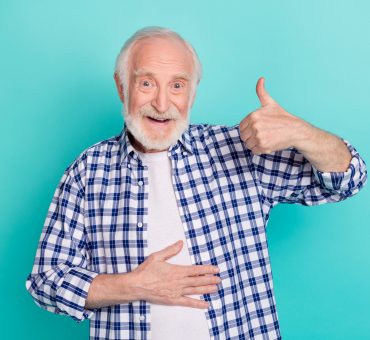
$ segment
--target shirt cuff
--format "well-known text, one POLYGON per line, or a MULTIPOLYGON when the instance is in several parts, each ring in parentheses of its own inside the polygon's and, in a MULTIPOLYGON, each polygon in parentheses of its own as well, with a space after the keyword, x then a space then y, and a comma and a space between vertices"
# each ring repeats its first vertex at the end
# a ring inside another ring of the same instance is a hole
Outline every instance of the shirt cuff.
POLYGON ((348 167, 345 172, 323 172, 319 170, 312 164, 312 169, 315 177, 322 187, 324 187, 330 190, 339 191, 345 191, 351 189, 353 181, 356 173, 360 172, 360 158, 355 148, 346 140, 342 139, 345 144, 350 152, 352 157, 348 167))
POLYGON ((85 309, 85 305, 89 288, 93 279, 99 274, 85 269, 86 268, 73 267, 66 273, 61 286, 57 289, 56 298, 56 304, 59 313, 69 315, 75 320, 79 322, 92 317, 95 311, 96 310, 89 310, 85 309))

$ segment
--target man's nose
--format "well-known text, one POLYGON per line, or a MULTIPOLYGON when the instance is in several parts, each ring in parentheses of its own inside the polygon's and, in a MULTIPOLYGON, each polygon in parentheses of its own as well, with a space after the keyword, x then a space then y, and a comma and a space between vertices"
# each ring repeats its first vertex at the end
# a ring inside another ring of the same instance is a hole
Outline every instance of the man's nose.
POLYGON ((152 101, 152 105, 156 108, 158 112, 162 113, 168 110, 169 108, 169 100, 167 92, 165 88, 162 88, 158 87, 157 91, 152 101))

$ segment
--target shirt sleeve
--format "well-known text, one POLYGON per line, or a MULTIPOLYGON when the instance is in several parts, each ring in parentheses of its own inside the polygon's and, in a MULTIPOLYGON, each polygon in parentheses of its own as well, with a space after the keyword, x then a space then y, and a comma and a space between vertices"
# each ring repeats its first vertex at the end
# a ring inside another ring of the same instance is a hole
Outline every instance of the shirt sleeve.
POLYGON ((37 305, 56 314, 65 314, 70 316, 75 320, 79 322, 92 316, 94 312, 84 308, 90 284, 98 274, 88 269, 88 256, 84 225, 84 189, 79 165, 69 167, 64 174, 55 192, 50 205, 38 246, 32 271, 26 282, 26 287, 32 296, 37 305))
POLYGON ((345 172, 322 172, 317 169, 296 149, 292 148, 276 152, 272 154, 252 155, 252 161, 256 176, 260 184, 262 193, 272 206, 278 203, 296 203, 309 206, 341 201, 356 194, 364 185, 367 179, 367 175, 366 164, 357 151, 348 141, 342 139, 346 145, 352 156, 349 166, 345 172))

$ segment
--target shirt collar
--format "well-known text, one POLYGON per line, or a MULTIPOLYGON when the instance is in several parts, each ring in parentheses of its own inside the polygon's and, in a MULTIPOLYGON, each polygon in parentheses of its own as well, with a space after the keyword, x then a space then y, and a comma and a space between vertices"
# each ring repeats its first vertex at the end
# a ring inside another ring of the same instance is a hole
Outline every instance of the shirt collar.
MULTIPOLYGON (((121 158, 121 163, 129 161, 128 159, 132 157, 138 159, 138 153, 132 145, 129 139, 126 123, 124 126, 118 138, 121 158)), ((192 143, 192 138, 190 134, 189 127, 188 127, 178 140, 177 143, 171 146, 168 151, 172 154, 177 152, 177 150, 183 150, 188 152, 192 154, 194 151, 192 143)))
POLYGON ((176 144, 171 147, 170 146, 170 150, 174 150, 178 148, 178 147, 180 144, 182 148, 192 154, 194 153, 193 140, 192 136, 190 134, 190 127, 188 127, 181 136, 176 144))

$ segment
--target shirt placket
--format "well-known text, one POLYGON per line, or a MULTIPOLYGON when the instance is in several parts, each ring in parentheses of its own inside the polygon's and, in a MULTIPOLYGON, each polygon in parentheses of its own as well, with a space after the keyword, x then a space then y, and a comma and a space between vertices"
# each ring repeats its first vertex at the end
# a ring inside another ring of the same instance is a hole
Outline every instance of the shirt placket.
MULTIPOLYGON (((190 215, 186 212, 187 208, 185 205, 186 199, 190 199, 189 194, 186 190, 179 191, 177 184, 182 183, 190 183, 189 173, 188 171, 184 171, 181 176, 180 173, 187 167, 192 171, 196 171, 196 165, 190 161, 190 155, 185 151, 178 150, 174 149, 172 154, 168 153, 172 161, 173 183, 176 197, 177 197, 180 214, 182 218, 186 238, 192 265, 200 265, 204 264, 202 257, 202 253, 196 252, 193 250, 198 247, 197 241, 196 237, 190 240, 188 236, 192 229, 191 223, 186 221, 190 220, 190 215)), ((211 304, 211 308, 209 311, 209 315, 216 315, 213 318, 207 317, 207 323, 210 330, 215 328, 219 329, 220 325, 222 325, 222 315, 215 312, 221 310, 221 300, 217 299, 207 301, 211 304)), ((211 339, 217 339, 217 336, 211 335, 211 339)))
MULTIPOLYGON (((129 206, 137 206, 137 212, 136 216, 132 216, 133 220, 132 221, 136 228, 136 246, 134 250, 136 251, 137 261, 138 265, 144 262, 148 255, 148 211, 149 187, 148 168, 144 166, 136 153, 134 153, 128 167, 131 169, 132 177, 131 185, 136 187, 134 191, 137 195, 137 201, 133 202, 129 206)), ((145 301, 134 301, 133 303, 135 330, 135 339, 151 339, 151 325, 150 304, 145 301)))

